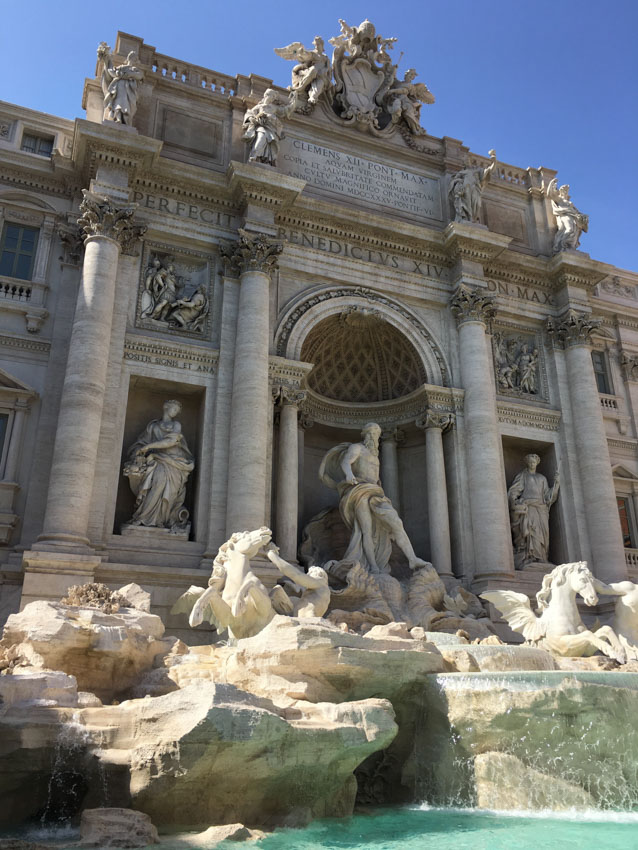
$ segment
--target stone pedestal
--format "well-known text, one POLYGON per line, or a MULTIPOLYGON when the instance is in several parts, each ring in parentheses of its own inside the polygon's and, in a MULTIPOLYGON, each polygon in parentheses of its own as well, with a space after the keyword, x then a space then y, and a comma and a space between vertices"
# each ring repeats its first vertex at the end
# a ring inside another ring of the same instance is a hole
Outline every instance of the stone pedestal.
POLYGON ((438 573, 444 578, 453 578, 451 556, 451 547, 447 488, 442 437, 443 432, 452 426, 454 421, 453 414, 428 410, 425 415, 417 420, 417 426, 425 430, 426 456, 426 493, 428 509, 431 560, 438 573))
POLYGON ((226 531, 227 537, 237 530, 256 529, 266 524, 266 503, 268 420, 271 414, 271 392, 269 382, 269 297, 270 273, 284 245, 262 234, 252 234, 241 230, 239 242, 224 249, 223 253, 230 265, 240 273, 240 286, 234 366, 231 413, 226 531))
POLYGON ((470 510, 475 559, 475 580, 514 573, 514 568, 501 443, 499 433, 492 359, 486 334, 487 323, 495 313, 492 299, 483 292, 461 285, 453 296, 451 307, 458 323, 461 376, 464 391, 464 415, 470 510))
POLYGON ((21 610, 30 602, 40 599, 48 599, 52 601, 58 601, 65 596, 70 586, 93 582, 101 561, 100 557, 83 554, 72 554, 44 551, 30 551, 23 554, 24 579, 20 606, 21 610))

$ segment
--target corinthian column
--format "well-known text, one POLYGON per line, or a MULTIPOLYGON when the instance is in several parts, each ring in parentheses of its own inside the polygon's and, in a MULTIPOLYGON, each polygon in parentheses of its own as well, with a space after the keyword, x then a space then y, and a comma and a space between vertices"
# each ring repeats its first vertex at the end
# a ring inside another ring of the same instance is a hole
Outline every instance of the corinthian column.
POLYGON ((426 459, 426 494, 428 509, 430 545, 430 558, 439 575, 446 577, 453 577, 451 558, 451 545, 447 490, 442 437, 443 432, 454 425, 454 414, 439 412, 430 409, 416 421, 417 427, 425 430, 426 459))
POLYGON ((548 332, 558 346, 564 348, 566 356, 573 432, 580 473, 591 555, 591 568, 596 576, 606 582, 626 579, 627 571, 618 509, 600 400, 591 359, 591 334, 600 324, 600 320, 570 310, 557 321, 549 319, 547 325, 548 332))
POLYGON ((221 249, 223 254, 240 275, 240 285, 232 392, 226 530, 229 535, 235 531, 259 528, 266 523, 266 501, 268 430, 268 419, 271 415, 271 392, 268 370, 269 338, 269 298, 270 274, 284 245, 263 234, 253 234, 241 229, 239 242, 221 249))
POLYGON ((275 542, 280 548, 284 560, 297 561, 298 510, 299 496, 299 463, 298 414, 299 406, 306 396, 306 392, 293 388, 282 386, 278 394, 280 413, 277 478, 276 527, 275 542))
POLYGON ((465 391, 464 408, 469 495, 475 565, 475 580, 514 573, 513 558, 501 445, 499 433, 492 360, 486 334, 488 321, 495 315, 494 301, 480 290, 474 290, 462 284, 456 291, 451 301, 451 308, 458 324, 461 379, 465 391))
POLYGON ((80 207, 82 215, 78 222, 86 236, 82 276, 71 333, 67 363, 56 433, 43 531, 35 548, 43 549, 62 547, 84 551, 89 543, 87 532, 93 480, 96 463, 105 391, 118 259, 122 248, 129 249, 145 230, 131 223, 137 205, 117 206, 108 198, 83 190, 84 197, 80 207))
POLYGON ((398 460, 397 453, 397 444, 404 439, 404 434, 399 428, 394 428, 382 432, 381 439, 381 480, 384 491, 386 495, 391 501, 396 510, 400 513, 398 460))

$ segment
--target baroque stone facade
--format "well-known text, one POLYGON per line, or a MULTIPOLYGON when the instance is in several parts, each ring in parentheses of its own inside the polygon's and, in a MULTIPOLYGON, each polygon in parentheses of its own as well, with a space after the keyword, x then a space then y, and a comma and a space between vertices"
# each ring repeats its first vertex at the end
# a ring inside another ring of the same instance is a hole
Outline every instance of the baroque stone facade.
MULTIPOLYGON (((418 559, 431 561, 446 583, 482 591, 506 587, 534 593, 553 564, 584 559, 604 581, 619 581, 638 572, 638 275, 593 260, 585 251, 589 218, 577 209, 551 169, 523 169, 474 152, 455 139, 430 137, 420 121, 435 99, 411 68, 401 80, 392 61, 393 38, 382 38, 368 20, 355 27, 341 21, 341 34, 276 50, 281 59, 295 61, 290 89, 277 88, 261 76, 231 77, 160 54, 140 38, 119 33, 113 50, 101 43, 97 76, 86 81, 82 101, 85 117, 72 122, 0 102, 0 621, 29 600, 60 597, 69 586, 95 581, 115 587, 133 580, 152 593, 152 607, 175 633, 197 639, 169 609, 189 585, 205 582, 219 547, 235 532, 269 526, 286 562, 296 563, 305 528, 326 510, 338 515, 339 494, 319 482, 320 459, 337 444, 358 444, 362 427, 378 422, 381 485, 401 519, 418 559), (529 456, 539 480, 561 482, 541 506, 511 490, 529 456), (542 514, 542 547, 527 543, 542 514), (143 452, 128 456, 146 430, 143 452)), ((270 560, 257 558, 252 567, 267 586, 278 574, 270 560)))

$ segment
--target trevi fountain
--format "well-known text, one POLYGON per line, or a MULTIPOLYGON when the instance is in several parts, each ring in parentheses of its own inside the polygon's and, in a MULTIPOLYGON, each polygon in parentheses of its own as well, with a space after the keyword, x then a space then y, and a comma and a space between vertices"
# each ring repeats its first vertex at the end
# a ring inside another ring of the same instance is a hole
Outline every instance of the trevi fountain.
MULTIPOLYGON (((598 365, 610 361, 634 388, 638 341, 623 337, 622 361, 607 318, 627 285, 578 248, 589 223, 549 169, 515 169, 425 132, 420 114, 435 98, 413 68, 399 76, 392 45, 368 20, 355 27, 342 20, 329 57, 322 37, 275 50, 294 65, 287 90, 247 77, 230 78, 162 56, 136 37, 119 34, 116 49, 99 44, 96 76, 85 83, 86 120, 56 123, 54 162, 87 187, 58 209, 15 192, 4 198, 5 253, 14 237, 28 258, 29 223, 38 222, 28 313, 13 305, 10 322, 26 322, 30 339, 50 335, 51 364, 28 384, 1 371, 11 433, 2 456, 2 542, 13 547, 2 564, 3 630, 0 647, 0 850, 60 847, 198 847, 329 848, 638 847, 638 822, 638 560, 626 559, 638 473, 622 455, 631 398, 601 388, 598 365), (61 301, 53 332, 40 294, 63 279, 79 283, 77 306, 61 301), (56 440, 37 440, 36 462, 49 478, 25 477, 24 434, 52 427, 56 440), (61 268, 48 271, 50 240, 59 238, 61 268)), ((19 109, 0 104, 14 124, 22 127, 19 109)))

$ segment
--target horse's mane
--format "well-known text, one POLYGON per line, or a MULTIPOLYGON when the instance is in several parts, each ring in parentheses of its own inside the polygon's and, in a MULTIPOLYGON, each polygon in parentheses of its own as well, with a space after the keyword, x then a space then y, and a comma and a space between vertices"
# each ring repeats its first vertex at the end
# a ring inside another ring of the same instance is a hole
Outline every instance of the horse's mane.
POLYGON ((563 585, 571 574, 579 570, 583 567, 587 568, 587 564, 583 561, 561 564, 553 569, 551 573, 544 576, 541 588, 536 597, 539 610, 544 610, 549 606, 553 587, 558 587, 563 585))

